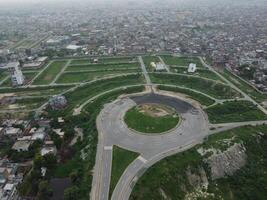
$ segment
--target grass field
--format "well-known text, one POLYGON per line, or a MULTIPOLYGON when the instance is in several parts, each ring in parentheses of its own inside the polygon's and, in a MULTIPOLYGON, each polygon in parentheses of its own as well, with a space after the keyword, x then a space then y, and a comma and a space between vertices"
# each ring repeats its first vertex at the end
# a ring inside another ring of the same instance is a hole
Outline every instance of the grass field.
POLYGON ((142 75, 140 74, 132 74, 130 75, 124 75, 108 79, 102 80, 98 80, 92 83, 91 83, 81 86, 75 90, 71 92, 65 94, 66 97, 68 102, 68 105, 66 109, 61 112, 64 113, 69 112, 71 113, 73 112, 73 108, 75 108, 75 106, 78 106, 87 100, 97 95, 106 91, 111 90, 115 88, 126 86, 143 84, 144 83, 144 79, 142 75))
POLYGON ((216 199, 246 200, 255 199, 264 200, 267 194, 266 185, 267 162, 266 161, 267 142, 266 138, 267 134, 267 125, 263 126, 247 126, 238 128, 218 134, 210 136, 207 141, 203 144, 181 153, 165 158, 148 169, 142 177, 138 181, 134 188, 129 200, 171 199, 180 200, 187 199, 185 195, 192 194, 200 194, 195 196, 200 198, 191 198, 194 199, 201 199, 218 200, 216 199), (235 172, 233 176, 229 176, 216 180, 212 180, 210 176, 210 169, 205 162, 205 157, 202 157, 197 151, 198 148, 218 148, 218 143, 222 143, 234 139, 236 142, 241 143, 245 146, 247 158, 247 164, 239 170, 235 172), (201 187, 201 191, 205 193, 203 194, 195 192, 198 188, 190 182, 188 173, 189 169, 194 174, 190 177, 195 177, 194 181, 199 179, 204 172, 199 170, 203 168, 208 180, 208 186, 207 190, 201 187), (203 197, 205 194, 206 198, 203 197))
POLYGON ((57 75, 61 70, 67 62, 68 61, 55 61, 51 63, 46 70, 42 72, 39 76, 34 82, 33 84, 40 85, 50 84, 57 75))
POLYGON ((229 71, 225 70, 224 71, 222 74, 224 77, 230 81, 240 89, 246 93, 252 98, 256 101, 260 103, 261 102, 266 100, 267 99, 267 95, 263 94, 262 94, 241 79, 231 74, 229 71))
POLYGON ((127 69, 125 70, 110 70, 102 71, 84 72, 75 72, 63 73, 57 81, 57 83, 76 83, 80 82, 91 81, 96 79, 103 78, 109 76, 123 74, 132 73, 136 73, 140 71, 142 69, 127 69))
POLYGON ((111 179, 110 186, 110 198, 111 196, 113 191, 120 178, 127 167, 127 166, 137 158, 139 154, 135 152, 129 151, 116 146, 113 146, 112 165, 111 179))
POLYGON ((188 95, 189 97, 189 98, 193 99, 197 101, 201 104, 207 106, 209 106, 215 103, 216 102, 212 99, 204 95, 190 90, 177 87, 173 87, 161 85, 160 86, 159 84, 158 89, 168 91, 176 92, 188 95))
POLYGON ((181 67, 171 66, 170 68, 172 72, 180 74, 184 74, 191 75, 195 76, 202 77, 218 81, 225 82, 222 79, 213 72, 207 69, 196 69, 198 70, 194 73, 188 73, 187 68, 181 67))
MULTIPOLYGON (((167 115, 161 116, 152 116, 145 112, 144 114, 143 110, 138 107, 135 107, 126 112, 124 119, 128 127, 139 132, 152 134, 153 133, 160 133, 165 132, 173 128, 178 124, 179 120, 179 118, 177 114, 173 113, 168 113, 167 115)), ((154 110, 157 109, 155 106, 154 110)))
POLYGON ((0 89, 0 94, 11 93, 17 96, 49 96, 53 95, 58 94, 70 88, 70 86, 52 86, 54 87, 44 86, 46 87, 30 88, 16 88, 0 89))
POLYGON ((107 64, 97 64, 79 65, 71 65, 67 67, 66 71, 72 71, 89 70, 106 70, 121 69, 125 69, 140 68, 139 63, 135 63, 137 62, 133 63, 125 63, 107 64))
POLYGON ((8 76, 8 73, 9 72, 5 71, 0 70, 0 82, 8 76))
POLYGON ((201 62, 199 58, 195 57, 178 57, 170 55, 161 55, 160 57, 162 58, 167 65, 184 66, 188 67, 190 63, 195 63, 197 66, 197 68, 204 68, 204 67, 201 62))
POLYGON ((109 58, 102 57, 98 59, 98 62, 101 63, 119 63, 132 62, 137 61, 136 57, 135 57, 129 56, 131 57, 107 57, 109 58))
POLYGON ((157 74, 153 73, 149 75, 153 83, 160 84, 164 84, 180 86, 188 88, 197 90, 218 99, 226 99, 239 97, 242 95, 228 86, 215 81, 207 80, 197 77, 181 75, 169 74, 157 74))
POLYGON ((160 60, 157 56, 144 56, 142 57, 145 65, 147 69, 147 71, 152 72, 154 71, 154 69, 151 65, 151 61, 152 62, 156 63, 161 61, 160 60))
POLYGON ((257 108, 257 106, 252 103, 248 101, 232 101, 228 102, 224 102, 226 103, 216 105, 206 109, 209 119, 210 122, 215 123, 220 123, 237 122, 248 121, 265 120, 267 119, 267 115, 266 115, 261 111, 257 108))
POLYGON ((87 58, 83 58, 85 59, 73 59, 70 64, 71 65, 77 65, 86 64, 90 64, 91 62, 91 60, 87 58))

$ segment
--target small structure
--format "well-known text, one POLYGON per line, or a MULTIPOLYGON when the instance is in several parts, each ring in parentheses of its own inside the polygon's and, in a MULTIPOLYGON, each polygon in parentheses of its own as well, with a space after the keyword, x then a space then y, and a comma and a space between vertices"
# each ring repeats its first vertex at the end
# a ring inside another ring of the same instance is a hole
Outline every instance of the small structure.
POLYGON ((67 101, 65 97, 66 96, 60 95, 56 95, 54 96, 49 100, 49 104, 53 110, 58 110, 62 109, 67 105, 67 101))
POLYGON ((64 137, 65 133, 66 132, 62 131, 62 129, 53 129, 53 133, 54 132, 62 138, 64 137))
POLYGON ((196 69, 196 64, 192 63, 190 63, 188 69, 188 73, 192 73, 196 72, 197 68, 196 69))

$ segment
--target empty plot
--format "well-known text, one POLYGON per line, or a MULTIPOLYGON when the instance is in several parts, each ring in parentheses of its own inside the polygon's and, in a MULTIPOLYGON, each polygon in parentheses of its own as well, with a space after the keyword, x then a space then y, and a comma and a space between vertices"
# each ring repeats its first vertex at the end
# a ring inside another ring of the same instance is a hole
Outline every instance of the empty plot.
POLYGON ((198 68, 204 68, 204 67, 201 62, 199 58, 195 57, 178 57, 170 55, 163 55, 161 56, 160 56, 164 61, 167 65, 185 66, 189 66, 190 63, 194 63, 196 64, 198 68))
POLYGON ((65 73, 62 75, 60 77, 57 82, 58 83, 74 83, 87 81, 101 78, 114 75, 132 73, 136 73, 140 71, 139 69, 129 69, 125 70, 115 70, 101 71, 83 72, 73 72, 65 73))
POLYGON ((46 70, 42 72, 38 78, 34 81, 34 84, 43 85, 51 83, 53 80, 65 65, 66 65, 67 61, 54 61, 54 62, 50 64, 46 70))
POLYGON ((139 67, 139 63, 135 62, 133 63, 125 63, 107 64, 97 64, 79 65, 71 65, 67 67, 66 71, 75 71, 92 70, 107 70, 120 69, 124 69, 137 68, 139 67))
POLYGON ((100 63, 119 63, 124 62, 122 63, 128 62, 132 62, 137 60, 136 57, 110 57, 106 58, 102 57, 104 58, 99 58, 98 61, 100 63))

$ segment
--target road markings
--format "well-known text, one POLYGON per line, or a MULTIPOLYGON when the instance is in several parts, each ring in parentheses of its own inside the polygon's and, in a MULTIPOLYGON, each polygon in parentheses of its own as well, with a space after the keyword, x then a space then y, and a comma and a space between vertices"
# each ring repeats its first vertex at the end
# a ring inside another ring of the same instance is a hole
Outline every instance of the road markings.
POLYGON ((104 150, 112 150, 113 148, 113 146, 104 146, 104 150))
POLYGON ((138 159, 144 163, 148 162, 147 161, 146 159, 141 156, 140 156, 136 159, 138 159))

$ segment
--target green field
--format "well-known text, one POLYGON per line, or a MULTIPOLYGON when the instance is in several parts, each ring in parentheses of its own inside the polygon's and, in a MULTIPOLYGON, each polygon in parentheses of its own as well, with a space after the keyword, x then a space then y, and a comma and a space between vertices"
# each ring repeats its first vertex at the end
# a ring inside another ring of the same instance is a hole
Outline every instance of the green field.
POLYGON ((145 65, 147 69, 147 71, 152 72, 154 71, 154 68, 151 66, 151 62, 155 62, 154 63, 160 62, 160 59, 156 56, 143 56, 142 58, 145 65))
POLYGON ((132 56, 128 57, 106 57, 108 58, 102 57, 98 59, 98 63, 119 63, 132 62, 136 61, 136 57, 131 57, 132 56))
POLYGON ((70 86, 52 86, 54 87, 44 86, 46 87, 26 88, 16 88, 0 89, 0 94, 11 93, 12 93, 17 96, 49 96, 53 95, 58 94, 70 88, 70 86))
POLYGON ((105 70, 122 69, 129 69, 141 67, 139 65, 139 63, 117 63, 115 64, 97 64, 79 65, 71 65, 67 67, 66 71, 72 71, 89 70, 105 70))
POLYGON ((0 70, 0 82, 8 76, 8 73, 9 72, 5 71, 0 70))
POLYGON ((218 81, 225 82, 222 79, 213 72, 207 69, 196 69, 198 70, 194 73, 188 73, 187 68, 181 67, 171 66, 170 68, 172 72, 180 74, 185 74, 195 76, 202 77, 218 81))
POLYGON ((57 81, 57 83, 74 83, 90 81, 97 79, 115 75, 131 73, 136 73, 140 71, 140 69, 128 69, 124 70, 111 70, 101 71, 83 72, 69 72, 63 73, 57 81))
POLYGON ((227 79, 230 81, 240 89, 247 94, 256 101, 260 103, 266 100, 267 99, 267 95, 263 94, 259 92, 251 86, 245 82, 241 79, 231 74, 229 71, 225 70, 222 75, 227 79))
POLYGON ((189 97, 189 98, 193 99, 197 101, 201 104, 207 106, 209 106, 215 103, 216 102, 212 99, 202 94, 192 91, 188 89, 185 89, 177 87, 173 87, 161 85, 160 84, 157 88, 161 90, 176 92, 188 95, 189 97))
MULTIPOLYGON (((128 127, 139 132, 144 133, 149 133, 151 134, 156 133, 160 133, 165 132, 173 128, 178 124, 179 120, 179 118, 177 114, 172 113, 172 114, 168 113, 167 115, 161 116, 152 116, 148 114, 141 111, 139 107, 135 107, 126 112, 124 119, 128 127)), ((154 110, 157 108, 153 108, 154 110)))
POLYGON ((205 195, 196 195, 200 198, 191 198, 194 199, 199 199, 216 200, 220 199, 239 200, 249 200, 253 199, 264 200, 267 195, 267 190, 265 186, 267 182, 266 176, 267 170, 266 152, 267 150, 267 142, 266 138, 267 134, 267 125, 263 126, 247 126, 238 128, 218 134, 210 136, 207 141, 203 144, 181 153, 165 158, 148 169, 142 177, 138 181, 134 188, 129 200, 170 199, 181 200, 185 199, 186 195, 191 194, 197 190, 197 184, 193 185, 189 181, 188 171, 191 170, 192 176, 201 183, 200 175, 204 173, 199 170, 203 168, 209 183, 207 189, 201 188, 205 195), (234 142, 241 143, 245 146, 247 157, 248 155, 246 166, 235 172, 233 176, 229 176, 216 180, 212 180, 210 174, 210 169, 207 165, 205 156, 202 157, 197 151, 200 147, 207 149, 212 147, 212 148, 218 149, 218 143, 224 143, 230 140, 234 142))
POLYGON ((52 82, 59 72, 60 72, 67 62, 68 61, 53 61, 47 69, 41 73, 37 79, 35 80, 33 84, 40 85, 50 84, 52 82))
POLYGON ((167 65, 184 66, 188 67, 190 63, 195 63, 197 66, 197 68, 204 68, 204 67, 201 62, 199 58, 195 57, 178 57, 170 55, 161 55, 160 57, 162 58, 167 65))
POLYGON ((73 59, 70 64, 71 65, 75 65, 90 64, 91 62, 91 60, 86 58, 82 59, 73 59))
POLYGON ((158 74, 152 73, 151 72, 150 77, 153 83, 160 84, 164 84, 180 86, 185 87, 190 89, 194 89, 209 95, 215 98, 220 99, 226 99, 240 97, 242 95, 228 86, 211 80, 205 80, 201 78, 190 76, 181 75, 169 74, 158 74))
MULTIPOLYGON (((107 91, 110 90, 120 87, 127 86, 144 84, 144 80, 142 75, 140 74, 132 74, 130 75, 123 75, 116 77, 102 80, 98 80, 94 82, 78 87, 76 90, 66 93, 65 95, 67 99, 68 103, 68 105, 66 109, 62 111, 62 113, 64 113, 68 112, 72 113, 74 108, 78 106, 87 100, 97 95, 107 91)), ((60 114, 61 112, 56 112, 60 114)))
POLYGON ((115 187, 123 173, 130 163, 134 161, 138 156, 139 154, 135 152, 129 151, 116 146, 113 146, 112 165, 111 179, 110 186, 110 197, 111 197, 113 190, 114 192, 115 187))
POLYGON ((215 123, 220 123, 237 122, 248 121, 265 120, 267 119, 267 115, 266 115, 261 111, 257 108, 257 106, 252 103, 248 101, 231 101, 227 102, 222 103, 224 104, 219 104, 206 109, 209 119, 210 122, 215 123))

